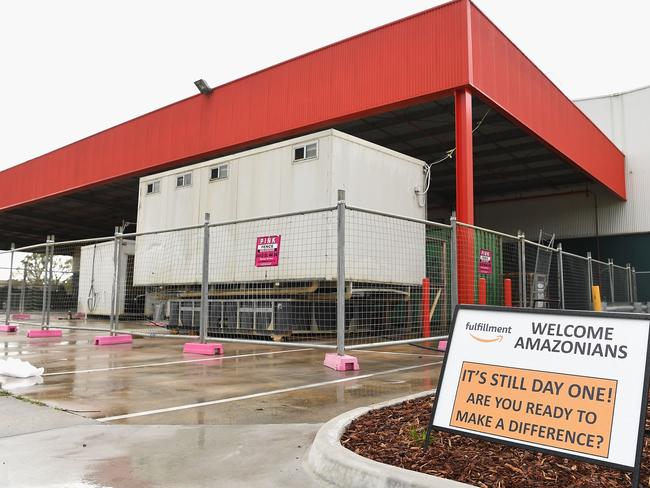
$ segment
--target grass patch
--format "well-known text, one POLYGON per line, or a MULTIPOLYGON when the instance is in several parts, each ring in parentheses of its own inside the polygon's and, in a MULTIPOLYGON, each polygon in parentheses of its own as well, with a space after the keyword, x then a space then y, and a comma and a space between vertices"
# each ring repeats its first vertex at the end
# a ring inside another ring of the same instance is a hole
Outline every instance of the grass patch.
POLYGON ((408 435, 411 440, 419 444, 423 444, 425 440, 426 436, 426 429, 421 427, 413 426, 408 429, 408 435))
POLYGON ((39 406, 47 406, 46 404, 40 401, 36 400, 9 392, 5 390, 0 390, 0 397, 7 397, 5 396, 11 397, 24 402, 39 406))

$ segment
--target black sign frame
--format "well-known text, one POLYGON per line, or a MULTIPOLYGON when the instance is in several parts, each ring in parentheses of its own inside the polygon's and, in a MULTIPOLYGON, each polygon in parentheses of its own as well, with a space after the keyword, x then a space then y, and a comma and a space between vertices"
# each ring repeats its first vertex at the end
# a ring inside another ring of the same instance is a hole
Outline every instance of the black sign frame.
POLYGON ((497 312, 517 313, 550 314, 584 317, 617 318, 650 321, 650 314, 639 314, 608 312, 568 311, 567 310, 505 307, 482 305, 457 305, 454 311, 445 355, 439 377, 435 396, 425 438, 424 449, 428 449, 430 442, 430 437, 433 430, 461 435, 468 437, 527 450, 593 464, 632 473, 632 488, 639 488, 641 463, 645 430, 645 422, 648 403, 648 389, 650 385, 650 326, 646 348, 645 369, 643 387, 644 393, 639 418, 636 453, 634 466, 622 465, 575 454, 570 454, 540 447, 488 436, 478 433, 470 433, 460 429, 434 426, 433 424, 438 403, 438 394, 443 383, 447 364, 448 353, 452 346, 458 310, 481 310, 497 312))

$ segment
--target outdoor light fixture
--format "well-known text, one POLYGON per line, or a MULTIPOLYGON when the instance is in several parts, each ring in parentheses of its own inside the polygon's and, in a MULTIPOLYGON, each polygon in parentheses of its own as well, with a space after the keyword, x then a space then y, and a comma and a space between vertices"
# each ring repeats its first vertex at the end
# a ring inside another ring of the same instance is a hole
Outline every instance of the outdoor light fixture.
POLYGON ((197 87, 201 94, 208 95, 214 90, 212 89, 204 79, 200 79, 194 82, 194 83, 196 87, 197 87))

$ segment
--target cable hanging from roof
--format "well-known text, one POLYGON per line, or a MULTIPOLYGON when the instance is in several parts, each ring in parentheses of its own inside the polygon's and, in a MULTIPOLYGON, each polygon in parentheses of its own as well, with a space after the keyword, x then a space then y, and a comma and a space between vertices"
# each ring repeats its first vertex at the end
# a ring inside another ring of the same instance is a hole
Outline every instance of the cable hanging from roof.
MULTIPOLYGON (((437 160, 430 163, 427 163, 425 171, 425 186, 424 190, 419 195, 426 195, 430 187, 431 177, 431 167, 435 165, 439 164, 449 159, 453 159, 453 156, 457 148, 453 146, 453 148, 445 152, 445 156, 437 160)), ((476 132, 492 109, 488 108, 487 110, 472 130, 472 133, 476 132)))

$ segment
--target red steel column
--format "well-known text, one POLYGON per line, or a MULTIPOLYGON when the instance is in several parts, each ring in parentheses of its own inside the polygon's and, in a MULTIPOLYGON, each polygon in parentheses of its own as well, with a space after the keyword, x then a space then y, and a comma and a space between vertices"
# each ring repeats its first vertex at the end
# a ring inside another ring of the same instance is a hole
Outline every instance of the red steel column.
MULTIPOLYGON (((455 91, 454 96, 455 100, 456 170, 456 211, 458 222, 468 224, 474 224, 474 196, 473 173, 472 108, 472 97, 470 89, 466 87, 455 91)), ((475 303, 474 230, 460 225, 458 234, 459 238, 457 264, 458 270, 458 293, 459 303, 475 303)))
POLYGON ((474 224, 473 165, 472 117, 472 97, 469 88, 463 88, 455 91, 455 124, 456 146, 456 210, 458 222, 474 224))

